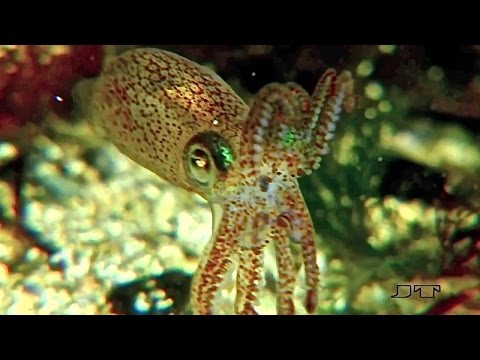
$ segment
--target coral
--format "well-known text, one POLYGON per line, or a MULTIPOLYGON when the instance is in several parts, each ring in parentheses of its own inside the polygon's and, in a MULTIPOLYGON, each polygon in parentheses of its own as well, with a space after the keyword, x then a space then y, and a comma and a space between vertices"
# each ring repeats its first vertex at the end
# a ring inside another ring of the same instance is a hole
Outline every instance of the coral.
POLYGON ((63 117, 68 116, 72 109, 71 88, 78 80, 98 75, 101 69, 103 60, 103 47, 96 45, 89 46, 45 45, 0 45, 0 138, 11 137, 28 123, 35 123, 40 121, 48 111, 53 111, 63 117))

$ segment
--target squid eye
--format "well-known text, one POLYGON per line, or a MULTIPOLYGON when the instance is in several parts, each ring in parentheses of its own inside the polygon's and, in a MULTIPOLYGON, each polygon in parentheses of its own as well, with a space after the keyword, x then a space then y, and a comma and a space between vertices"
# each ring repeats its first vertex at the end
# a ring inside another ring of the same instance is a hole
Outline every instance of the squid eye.
POLYGON ((184 161, 183 165, 186 173, 190 181, 203 188, 212 188, 216 180, 220 179, 227 174, 228 170, 234 161, 233 151, 226 140, 216 133, 210 132, 203 132, 192 137, 185 146, 184 161))
POLYGON ((187 167, 188 173, 192 180, 204 186, 209 184, 212 179, 212 175, 214 171, 211 161, 211 157, 208 151, 199 147, 193 146, 189 152, 186 159, 187 163, 187 167))

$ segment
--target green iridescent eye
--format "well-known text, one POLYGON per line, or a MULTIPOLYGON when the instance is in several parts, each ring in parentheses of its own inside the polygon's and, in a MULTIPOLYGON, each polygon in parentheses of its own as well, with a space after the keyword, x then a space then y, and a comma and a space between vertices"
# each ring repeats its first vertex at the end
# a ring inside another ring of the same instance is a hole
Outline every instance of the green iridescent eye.
POLYGON ((216 147, 215 151, 214 156, 218 161, 218 165, 221 170, 226 171, 231 165, 234 161, 234 157, 231 148, 226 145, 222 144, 220 144, 216 147))
POLYGON ((207 132, 196 135, 188 143, 186 149, 185 164, 187 174, 193 182, 203 187, 207 187, 212 185, 216 178, 218 173, 226 173, 235 160, 233 152, 227 141, 216 133, 207 132))

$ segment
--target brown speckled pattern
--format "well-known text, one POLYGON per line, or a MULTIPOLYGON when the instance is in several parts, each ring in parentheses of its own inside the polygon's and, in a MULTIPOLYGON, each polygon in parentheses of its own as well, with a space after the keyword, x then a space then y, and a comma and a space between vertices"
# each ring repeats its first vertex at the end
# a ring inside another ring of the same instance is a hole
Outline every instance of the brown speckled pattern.
POLYGON ((305 305, 308 312, 314 313, 317 303, 319 271, 316 261, 315 233, 309 213, 298 185, 297 178, 318 168, 322 157, 328 152, 328 144, 342 108, 348 111, 353 107, 353 81, 349 72, 344 72, 337 77, 336 72, 330 68, 321 79, 312 97, 297 84, 270 84, 261 89, 255 97, 251 108, 221 79, 211 71, 176 54, 156 49, 139 49, 122 54, 109 63, 93 89, 90 117, 96 128, 100 129, 120 150, 132 159, 173 184, 198 193, 211 203, 214 219, 213 234, 202 258, 193 282, 191 300, 193 311, 197 314, 214 314, 213 301, 227 271, 238 259, 236 314, 256 314, 254 306, 262 273, 264 248, 269 242, 274 241, 279 272, 277 307, 279 314, 294 314, 293 294, 296 278, 289 242, 293 241, 301 245, 307 287, 305 305), (235 159, 226 170, 213 169, 214 181, 206 186, 200 186, 185 169, 185 159, 194 137, 206 132, 215 133, 230 147, 235 159))
MULTIPOLYGON (((124 54, 108 64, 97 85, 98 92, 94 104, 100 124, 122 152, 137 162, 171 182, 177 183, 185 180, 182 166, 183 148, 193 134, 214 128, 232 138, 240 131, 240 123, 233 127, 231 119, 242 117, 248 112, 248 106, 214 73, 173 53, 148 49, 139 49, 124 54)), ((238 140, 231 145, 238 147, 238 140)))

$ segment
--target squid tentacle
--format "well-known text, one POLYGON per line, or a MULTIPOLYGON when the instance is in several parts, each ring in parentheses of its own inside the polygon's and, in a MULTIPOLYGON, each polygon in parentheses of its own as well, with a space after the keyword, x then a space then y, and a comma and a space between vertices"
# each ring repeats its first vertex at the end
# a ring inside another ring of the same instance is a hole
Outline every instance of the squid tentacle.
POLYGON ((225 205, 225 213, 229 215, 221 218, 217 232, 212 234, 210 241, 205 250, 192 282, 191 300, 192 304, 192 309, 198 314, 212 314, 212 303, 215 295, 219 287, 232 262, 232 259, 238 248, 238 239, 241 234, 242 230, 239 226, 244 222, 241 213, 229 211, 229 205, 225 205))
POLYGON ((287 160, 292 170, 300 160, 298 158, 301 152, 286 152, 285 148, 291 139, 290 136, 294 135, 290 130, 294 129, 296 123, 303 114, 303 106, 296 95, 284 84, 272 83, 265 86, 256 94, 243 131, 242 137, 242 141, 245 146, 242 150, 242 157, 240 161, 240 166, 252 169, 254 173, 258 170, 267 156, 270 163, 275 170, 282 162, 287 160))
POLYGON ((269 217, 267 213, 263 212, 258 212, 253 218, 250 230, 254 233, 250 236, 246 236, 239 244, 239 265, 237 273, 237 293, 235 303, 235 312, 238 314, 248 314, 253 315, 257 314, 254 308, 254 304, 258 295, 259 287, 259 283, 262 279, 263 269, 264 249, 268 243, 268 239, 265 235, 266 230, 268 230, 269 217))
POLYGON ((262 246, 256 246, 251 248, 246 248, 240 247, 239 252, 239 266, 237 272, 237 293, 235 303, 235 313, 247 315, 257 315, 254 305, 259 291, 259 283, 262 277, 264 253, 262 246))
POLYGON ((353 96, 353 81, 351 73, 347 71, 342 72, 338 78, 333 68, 326 71, 320 80, 312 96, 312 107, 310 115, 310 129, 312 129, 311 136, 307 145, 304 150, 304 156, 306 161, 300 165, 299 175, 308 174, 320 167, 321 158, 329 152, 329 141, 334 137, 334 133, 339 116, 342 110, 351 111, 353 106, 351 104, 353 96))
POLYGON ((314 227, 302 194, 298 185, 294 185, 282 196, 281 211, 278 221, 280 226, 285 228, 289 239, 294 242, 300 244, 303 264, 305 273, 305 278, 307 289, 305 301, 305 307, 308 313, 313 313, 317 305, 320 271, 316 260, 316 243, 314 227))
POLYGON ((293 300, 294 290, 296 283, 296 272, 294 267, 293 258, 290 248, 290 243, 287 234, 286 229, 280 225, 282 222, 281 217, 272 231, 272 238, 274 243, 277 266, 278 277, 276 293, 276 301, 277 313, 281 315, 295 315, 295 308, 293 300))

